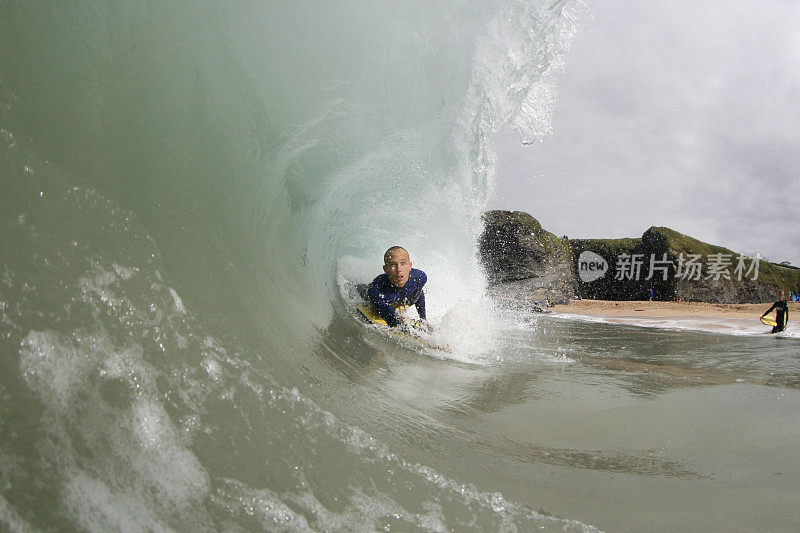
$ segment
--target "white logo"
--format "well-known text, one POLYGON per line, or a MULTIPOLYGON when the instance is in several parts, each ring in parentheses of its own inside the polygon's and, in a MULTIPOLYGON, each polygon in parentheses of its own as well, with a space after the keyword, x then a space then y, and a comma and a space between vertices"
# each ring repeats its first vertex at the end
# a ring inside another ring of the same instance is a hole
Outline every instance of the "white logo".
POLYGON ((580 255, 578 261, 578 272, 580 279, 584 282, 592 282, 604 276, 608 269, 608 263, 602 256, 590 251, 583 251, 580 255))

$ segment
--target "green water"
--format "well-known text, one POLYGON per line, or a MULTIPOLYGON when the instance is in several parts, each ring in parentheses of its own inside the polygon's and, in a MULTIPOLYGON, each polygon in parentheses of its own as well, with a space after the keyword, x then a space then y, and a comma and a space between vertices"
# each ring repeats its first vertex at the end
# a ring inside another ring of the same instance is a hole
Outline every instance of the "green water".
POLYGON ((583 8, 580 3, 293 3, 5 2, 0 5, 0 460, 0 529, 14 531, 299 531, 758 530, 797 530, 800 354, 797 339, 759 336, 745 330, 696 332, 585 322, 570 318, 527 316, 497 309, 487 300, 474 246, 493 176, 489 133, 511 124, 527 138, 547 129, 551 69, 559 69, 583 8), (352 311, 352 285, 376 276, 384 248, 400 242, 409 247, 414 265, 428 273, 429 316, 454 352, 417 351, 361 324, 352 311))

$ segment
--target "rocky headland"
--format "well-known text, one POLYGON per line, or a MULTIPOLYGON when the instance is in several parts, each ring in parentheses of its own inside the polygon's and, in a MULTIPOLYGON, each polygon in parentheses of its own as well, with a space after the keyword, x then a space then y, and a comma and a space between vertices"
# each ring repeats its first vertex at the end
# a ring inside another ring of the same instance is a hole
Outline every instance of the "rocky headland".
POLYGON ((565 303, 574 298, 623 301, 648 300, 652 288, 653 300, 699 302, 726 304, 763 303, 775 301, 778 289, 800 293, 800 268, 771 262, 764 258, 754 259, 719 246, 708 244, 665 227, 650 227, 638 238, 608 239, 571 239, 557 236, 545 230, 535 218, 525 212, 496 210, 484 214, 484 230, 479 241, 480 257, 490 282, 490 289, 498 299, 541 306, 546 302, 565 303))

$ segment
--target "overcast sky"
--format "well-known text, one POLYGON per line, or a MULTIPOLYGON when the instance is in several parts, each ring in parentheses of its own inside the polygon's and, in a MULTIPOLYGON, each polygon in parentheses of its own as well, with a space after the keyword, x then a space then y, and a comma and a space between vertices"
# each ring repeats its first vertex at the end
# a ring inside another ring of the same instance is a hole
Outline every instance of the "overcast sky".
POLYGON ((639 237, 649 226, 666 226, 704 241, 747 254, 760 253, 771 260, 800 264, 800 2, 794 0, 678 1, 673 2, 593 0, 591 4, 592 17, 585 20, 566 58, 566 69, 559 82, 558 101, 553 120, 553 135, 530 146, 522 146, 513 132, 501 132, 496 139, 498 162, 495 191, 488 208, 525 210, 537 218, 547 230, 574 238, 639 237))

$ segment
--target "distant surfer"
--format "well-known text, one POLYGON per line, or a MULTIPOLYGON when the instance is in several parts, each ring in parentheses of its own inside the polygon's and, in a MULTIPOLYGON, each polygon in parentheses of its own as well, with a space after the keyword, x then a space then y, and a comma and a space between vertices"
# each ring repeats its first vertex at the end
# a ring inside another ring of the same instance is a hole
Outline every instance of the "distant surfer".
POLYGON ((390 327, 403 326, 407 325, 403 316, 397 311, 414 305, 421 319, 418 325, 427 330, 432 329, 426 320, 425 299, 423 288, 427 280, 426 274, 421 270, 412 268, 412 264, 408 252, 400 246, 393 246, 385 252, 383 269, 385 273, 376 277, 362 293, 372 304, 380 315, 390 327))
POLYGON ((772 334, 786 330, 785 327, 788 322, 789 313, 788 312, 788 305, 784 290, 780 290, 779 299, 761 316, 764 317, 770 313, 773 309, 776 310, 776 323, 771 332, 772 334))

